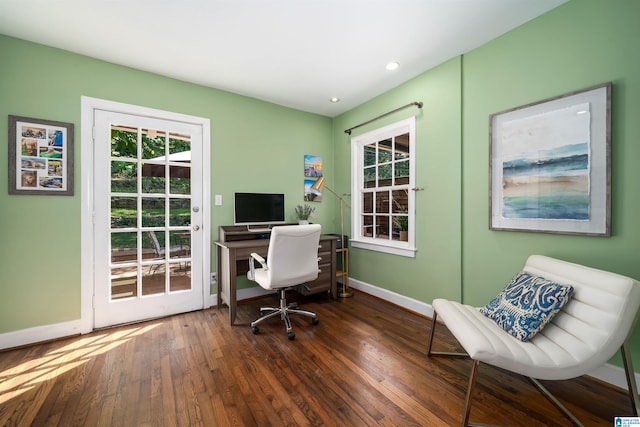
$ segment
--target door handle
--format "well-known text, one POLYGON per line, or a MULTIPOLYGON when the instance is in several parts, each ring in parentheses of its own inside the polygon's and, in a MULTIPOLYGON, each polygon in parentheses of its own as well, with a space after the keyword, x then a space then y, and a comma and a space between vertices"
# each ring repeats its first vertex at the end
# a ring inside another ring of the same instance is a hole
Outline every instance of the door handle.
POLYGON ((199 225, 193 225, 193 227, 192 227, 194 231, 198 231, 200 229, 199 225))

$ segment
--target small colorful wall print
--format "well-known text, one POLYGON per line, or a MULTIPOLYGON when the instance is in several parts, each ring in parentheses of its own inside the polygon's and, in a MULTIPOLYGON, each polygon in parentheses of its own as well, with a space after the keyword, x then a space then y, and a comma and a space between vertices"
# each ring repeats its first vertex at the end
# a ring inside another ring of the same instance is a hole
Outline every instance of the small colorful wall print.
POLYGON ((14 116, 9 115, 9 194, 23 194, 73 195, 73 144, 74 124, 14 116))
POLYGON ((308 155, 304 155, 304 177, 319 177, 323 176, 323 166, 322 157, 318 156, 308 155))
POLYGON ((322 201, 322 193, 314 189, 313 186, 319 178, 323 176, 323 164, 321 156, 308 155, 304 155, 304 174, 305 178, 304 183, 304 200, 318 202, 322 201))

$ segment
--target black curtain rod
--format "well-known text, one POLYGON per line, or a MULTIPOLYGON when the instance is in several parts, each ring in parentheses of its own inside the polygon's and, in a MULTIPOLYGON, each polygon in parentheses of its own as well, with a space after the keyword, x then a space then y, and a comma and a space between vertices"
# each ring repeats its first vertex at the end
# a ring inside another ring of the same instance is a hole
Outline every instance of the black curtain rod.
POLYGON ((351 135, 352 130, 368 124, 382 118, 399 111, 404 109, 415 105, 416 106, 421 109, 423 107, 423 103, 421 102, 413 102, 408 104, 386 113, 376 117, 372 119, 345 130, 344 132, 350 135, 351 135))

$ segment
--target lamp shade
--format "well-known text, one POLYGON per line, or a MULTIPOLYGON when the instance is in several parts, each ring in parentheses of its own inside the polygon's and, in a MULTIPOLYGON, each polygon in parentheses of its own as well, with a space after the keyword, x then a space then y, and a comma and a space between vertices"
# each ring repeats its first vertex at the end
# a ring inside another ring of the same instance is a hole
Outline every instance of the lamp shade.
POLYGON ((325 185, 326 181, 324 177, 319 177, 310 188, 310 192, 318 196, 320 196, 325 185))

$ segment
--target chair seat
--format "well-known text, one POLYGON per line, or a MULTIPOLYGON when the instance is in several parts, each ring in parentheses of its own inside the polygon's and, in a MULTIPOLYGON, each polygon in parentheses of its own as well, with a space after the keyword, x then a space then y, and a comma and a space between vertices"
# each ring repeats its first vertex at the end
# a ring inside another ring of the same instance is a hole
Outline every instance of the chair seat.
MULTIPOLYGON (((509 370, 526 376, 544 380, 559 380, 573 378, 585 373, 585 357, 579 356, 591 354, 586 351, 580 351, 568 352, 566 347, 559 346, 545 334, 544 330, 529 341, 523 342, 507 333, 491 319, 480 313, 479 308, 443 299, 435 299, 433 303, 433 308, 472 359, 509 370)), ((579 342, 574 342, 574 348, 586 344, 579 342)), ((602 363, 596 363, 594 369, 602 363)))
POLYGON ((301 284, 306 282, 315 280, 319 273, 316 271, 301 275, 299 274, 280 278, 278 282, 271 280, 270 271, 265 269, 255 269, 253 273, 253 277, 248 276, 249 280, 253 280, 260 284, 264 289, 272 289, 287 288, 301 284))

